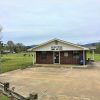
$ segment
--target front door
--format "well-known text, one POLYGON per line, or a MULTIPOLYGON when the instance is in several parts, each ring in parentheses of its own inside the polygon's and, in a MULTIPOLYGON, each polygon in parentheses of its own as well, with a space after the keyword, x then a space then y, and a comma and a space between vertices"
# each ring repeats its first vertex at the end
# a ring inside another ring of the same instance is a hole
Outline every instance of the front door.
POLYGON ((58 51, 54 52, 54 57, 53 55, 54 60, 54 64, 59 64, 60 63, 59 60, 59 56, 60 58, 59 54, 60 55, 58 51))

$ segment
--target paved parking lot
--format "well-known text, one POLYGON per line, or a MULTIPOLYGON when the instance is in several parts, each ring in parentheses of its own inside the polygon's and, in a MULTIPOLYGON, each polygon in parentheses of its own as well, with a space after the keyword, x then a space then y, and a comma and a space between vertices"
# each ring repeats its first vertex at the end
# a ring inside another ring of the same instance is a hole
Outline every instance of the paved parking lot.
POLYGON ((79 69, 61 68, 52 68, 39 67, 35 68, 29 68, 22 70, 18 70, 6 73, 0 75, 0 81, 5 82, 9 82, 11 83, 11 87, 15 87, 15 91, 23 95, 24 96, 28 96, 29 94, 30 93, 35 92, 39 94, 39 100, 100 100, 100 70, 99 68, 83 69, 79 69))

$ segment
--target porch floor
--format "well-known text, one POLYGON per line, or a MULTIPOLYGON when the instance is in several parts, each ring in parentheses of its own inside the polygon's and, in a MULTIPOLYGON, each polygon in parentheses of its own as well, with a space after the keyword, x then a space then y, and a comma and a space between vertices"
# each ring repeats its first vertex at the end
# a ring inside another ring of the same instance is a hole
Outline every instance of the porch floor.
POLYGON ((65 64, 35 64, 32 66, 37 67, 55 67, 59 68, 57 67, 70 68, 87 68, 89 66, 87 65, 77 65, 65 64))

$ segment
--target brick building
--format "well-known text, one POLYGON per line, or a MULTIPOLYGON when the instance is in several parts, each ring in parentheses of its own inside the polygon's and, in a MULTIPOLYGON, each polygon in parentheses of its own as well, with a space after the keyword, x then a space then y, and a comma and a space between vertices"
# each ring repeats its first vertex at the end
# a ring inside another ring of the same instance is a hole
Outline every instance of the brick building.
POLYGON ((88 48, 81 46, 68 42, 58 39, 55 39, 51 40, 42 44, 39 45, 34 48, 33 49, 34 53, 35 51, 35 57, 36 61, 33 63, 40 64, 81 64, 85 65, 86 63, 86 54, 89 49, 90 48, 88 48))

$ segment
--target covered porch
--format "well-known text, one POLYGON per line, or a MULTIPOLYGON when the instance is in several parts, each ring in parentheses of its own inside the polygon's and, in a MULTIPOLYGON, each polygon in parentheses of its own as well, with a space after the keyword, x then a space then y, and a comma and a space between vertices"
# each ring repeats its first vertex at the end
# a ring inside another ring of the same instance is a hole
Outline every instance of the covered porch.
POLYGON ((81 51, 38 51, 34 52, 33 60, 33 64, 50 64, 57 65, 61 64, 59 65, 63 64, 62 65, 66 64, 70 65, 68 64, 73 65, 86 65, 87 61, 86 63, 87 58, 86 54, 87 56, 87 51, 83 51, 85 50, 81 51))
POLYGON ((79 65, 67 64, 35 64, 32 66, 36 67, 40 67, 53 68, 72 68, 70 69, 75 68, 87 68, 89 66, 87 65, 83 65, 85 66, 79 65))
POLYGON ((84 47, 79 45, 68 42, 58 39, 55 39, 51 40, 39 45, 34 48, 33 47, 33 51, 34 51, 36 55, 34 56, 37 57, 32 59, 36 59, 34 63, 32 64, 67 64, 76 65, 74 64, 79 65, 86 65, 86 61, 87 59, 86 54, 89 49, 89 48, 84 47))

